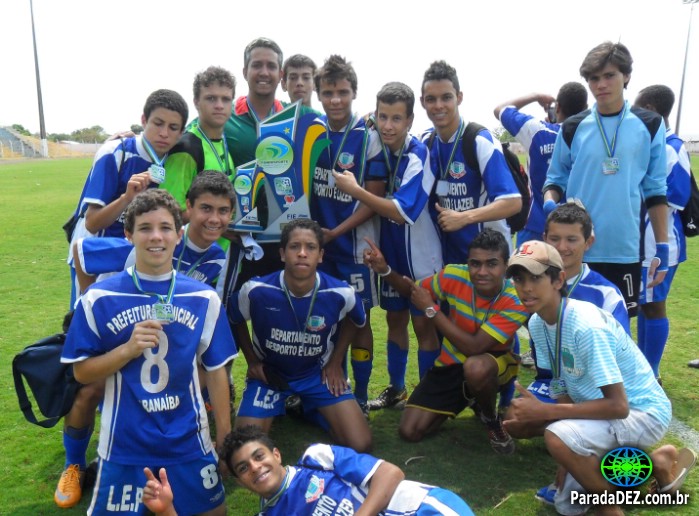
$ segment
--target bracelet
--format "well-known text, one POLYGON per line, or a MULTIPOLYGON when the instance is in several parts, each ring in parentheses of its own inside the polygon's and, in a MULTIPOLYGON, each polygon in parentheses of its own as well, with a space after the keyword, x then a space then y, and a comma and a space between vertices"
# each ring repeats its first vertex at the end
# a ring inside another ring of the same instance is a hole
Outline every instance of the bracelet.
POLYGON ((385 277, 389 275, 392 271, 392 270, 389 264, 387 271, 383 273, 376 273, 381 277, 385 277))

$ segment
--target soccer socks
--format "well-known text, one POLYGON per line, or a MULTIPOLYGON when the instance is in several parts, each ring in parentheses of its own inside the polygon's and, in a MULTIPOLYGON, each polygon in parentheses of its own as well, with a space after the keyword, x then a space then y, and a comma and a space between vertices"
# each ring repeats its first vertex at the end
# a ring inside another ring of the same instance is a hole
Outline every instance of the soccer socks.
POLYGON ((78 464, 81 471, 86 469, 86 455, 90 440, 93 430, 92 426, 78 429, 68 426, 64 428, 63 437, 63 442, 66 455, 66 460, 64 469, 73 464, 78 464))
POLYGON ((408 357, 408 349, 401 349, 394 341, 387 341, 387 368, 389 376, 389 382, 394 388, 400 390, 405 387, 405 379, 408 357))
POLYGON ((421 380, 428 370, 433 366, 435 361, 440 353, 440 349, 432 350, 422 350, 418 349, 418 362, 419 376, 421 380))
POLYGON ((354 394, 358 402, 366 404, 368 401, 368 387, 371 374, 373 361, 370 351, 360 348, 351 349, 351 361, 354 377, 354 394))
POLYGON ((659 366, 664 350, 669 334, 669 321, 666 317, 661 319, 645 319, 645 344, 642 350, 652 368, 656 378, 660 377, 659 370, 659 366))

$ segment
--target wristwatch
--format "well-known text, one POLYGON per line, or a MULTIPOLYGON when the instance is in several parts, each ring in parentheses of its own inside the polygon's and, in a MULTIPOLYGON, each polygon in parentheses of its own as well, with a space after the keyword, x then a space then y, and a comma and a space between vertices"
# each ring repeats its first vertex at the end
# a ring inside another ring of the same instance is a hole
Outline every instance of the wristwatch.
POLYGON ((432 305, 434 306, 427 307, 424 311, 425 316, 430 319, 434 318, 436 315, 440 310, 440 309, 439 305, 432 305))

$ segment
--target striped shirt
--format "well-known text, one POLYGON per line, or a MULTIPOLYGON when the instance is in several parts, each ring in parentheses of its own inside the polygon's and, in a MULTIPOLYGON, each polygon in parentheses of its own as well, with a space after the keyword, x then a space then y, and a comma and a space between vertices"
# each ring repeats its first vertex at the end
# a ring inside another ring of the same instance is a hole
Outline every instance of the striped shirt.
MULTIPOLYGON (((475 310, 474 307, 474 288, 467 265, 448 265, 440 272, 419 282, 420 286, 430 291, 435 299, 449 303, 449 319, 462 330, 474 336, 480 328, 500 344, 488 351, 491 352, 504 352, 512 349, 514 336, 518 328, 527 320, 528 314, 518 298, 514 287, 509 279, 505 279, 502 291, 493 298, 485 298, 475 293, 475 310)), ((435 366, 445 366, 464 362, 467 357, 463 354, 445 336, 440 354, 435 362, 435 366)))

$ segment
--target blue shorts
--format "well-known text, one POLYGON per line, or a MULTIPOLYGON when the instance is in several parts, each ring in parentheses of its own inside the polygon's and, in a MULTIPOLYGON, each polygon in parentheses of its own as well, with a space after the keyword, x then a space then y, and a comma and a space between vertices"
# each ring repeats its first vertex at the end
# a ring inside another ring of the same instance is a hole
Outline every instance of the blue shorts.
POLYGON ((408 298, 402 296, 385 281, 380 281, 380 307, 387 311, 401 311, 409 309, 411 314, 417 316, 424 316, 424 311, 419 310, 412 304, 408 298))
MULTIPOLYGON (((92 500, 86 514, 150 514, 142 502, 143 492, 146 480, 143 470, 144 466, 148 466, 157 478, 161 465, 122 465, 100 459, 92 500)), ((186 496, 176 496, 173 503, 178 514, 198 514, 212 510, 225 502, 225 492, 218 466, 218 461, 214 451, 208 454, 192 462, 166 466, 168 478, 174 493, 186 493, 186 496)))
POLYGON ((674 278, 678 265, 670 266, 664 279, 660 284, 650 288, 647 286, 650 280, 648 276, 649 267, 643 267, 642 269, 641 282, 642 280, 641 289, 639 296, 639 304, 641 305, 653 302, 665 301, 668 297, 672 282, 674 278))
POLYGON ((267 418, 278 416, 285 414, 285 400, 294 393, 300 396, 305 412, 332 405, 348 400, 355 399, 350 388, 336 398, 321 380, 321 374, 297 380, 288 380, 289 390, 277 390, 262 381, 255 379, 246 379, 246 384, 236 416, 238 417, 267 418))
POLYGON ((347 263, 341 263, 325 261, 318 265, 319 270, 334 277, 345 281, 352 286, 362 300, 365 310, 370 309, 378 305, 378 277, 373 271, 363 264, 347 263))
POLYGON ((556 400, 550 397, 549 388, 550 383, 551 379, 547 379, 543 380, 536 380, 531 383, 526 389, 533 394, 540 401, 547 403, 556 403, 556 400))

